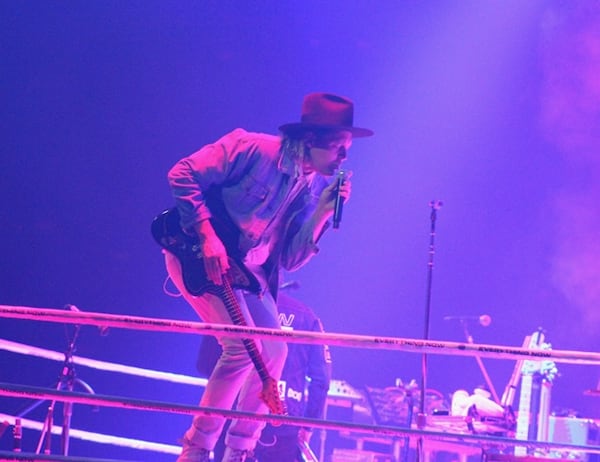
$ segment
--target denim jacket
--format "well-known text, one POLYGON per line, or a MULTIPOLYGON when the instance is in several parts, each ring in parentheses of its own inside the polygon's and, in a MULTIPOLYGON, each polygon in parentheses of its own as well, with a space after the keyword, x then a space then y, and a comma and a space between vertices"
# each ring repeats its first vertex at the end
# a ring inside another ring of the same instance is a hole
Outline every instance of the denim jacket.
POLYGON ((190 228, 203 220, 211 218, 212 212, 206 203, 209 191, 218 190, 223 205, 231 220, 240 233, 240 246, 246 250, 259 243, 272 219, 278 224, 273 231, 271 254, 264 267, 269 279, 269 286, 275 296, 277 272, 280 266, 289 271, 296 270, 305 264, 318 250, 313 238, 313 225, 310 218, 316 207, 320 194, 327 184, 325 179, 316 173, 306 176, 298 175, 295 160, 280 155, 280 137, 236 129, 215 142, 182 159, 169 171, 168 180, 181 216, 182 228, 190 228), (283 209, 284 203, 297 180, 305 183, 293 200, 283 209))

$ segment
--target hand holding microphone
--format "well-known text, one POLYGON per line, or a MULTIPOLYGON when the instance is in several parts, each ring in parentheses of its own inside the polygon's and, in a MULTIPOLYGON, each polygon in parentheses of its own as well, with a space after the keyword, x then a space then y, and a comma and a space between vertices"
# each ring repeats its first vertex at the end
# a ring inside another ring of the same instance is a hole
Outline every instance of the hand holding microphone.
POLYGON ((351 177, 352 173, 351 171, 339 170, 335 180, 336 185, 334 191, 335 197, 333 219, 333 228, 338 229, 341 222, 344 202, 349 198, 350 192, 350 182, 346 181, 351 177))

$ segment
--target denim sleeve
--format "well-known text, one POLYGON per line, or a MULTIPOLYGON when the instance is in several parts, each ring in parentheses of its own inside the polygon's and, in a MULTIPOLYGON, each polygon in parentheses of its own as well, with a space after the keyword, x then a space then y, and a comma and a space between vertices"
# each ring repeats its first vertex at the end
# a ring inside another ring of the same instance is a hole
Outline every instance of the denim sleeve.
POLYGON ((211 186, 223 184, 224 182, 241 175, 251 157, 251 151, 249 150, 245 131, 241 129, 236 129, 212 144, 207 145, 189 156, 182 159, 175 164, 168 173, 168 181, 181 216, 181 225, 185 228, 190 228, 202 221, 212 216, 205 202, 205 192, 209 190, 211 186))

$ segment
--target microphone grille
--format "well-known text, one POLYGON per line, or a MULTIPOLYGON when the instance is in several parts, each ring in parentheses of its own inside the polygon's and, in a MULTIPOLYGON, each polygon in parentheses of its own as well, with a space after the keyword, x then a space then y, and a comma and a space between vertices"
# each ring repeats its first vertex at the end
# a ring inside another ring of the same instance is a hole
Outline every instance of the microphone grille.
POLYGON ((482 315, 481 317, 480 315, 479 321, 482 326, 486 327, 490 325, 492 321, 492 318, 488 315, 482 315))

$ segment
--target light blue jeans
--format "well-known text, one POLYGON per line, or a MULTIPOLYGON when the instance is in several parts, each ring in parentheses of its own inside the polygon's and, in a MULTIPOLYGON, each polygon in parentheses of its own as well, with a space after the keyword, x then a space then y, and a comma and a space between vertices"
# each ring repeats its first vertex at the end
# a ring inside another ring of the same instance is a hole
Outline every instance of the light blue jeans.
MULTIPOLYGON (((237 396, 237 410, 261 414, 266 414, 269 410, 260 398, 262 383, 240 338, 222 337, 218 340, 223 348, 223 352, 210 377, 200 402, 200 406, 225 409, 231 409, 237 396)), ((181 275, 181 267, 176 257, 165 250, 165 260, 168 273, 175 285, 204 322, 226 324, 232 323, 224 305, 218 297, 207 293, 198 298, 186 292, 181 275)), ((197 448, 213 449, 222 431, 225 421, 224 417, 199 415, 194 417, 192 424, 185 434, 183 450, 178 462, 192 462, 194 457, 187 457, 186 453, 192 454, 197 448)), ((261 327, 280 328, 276 304, 268 290, 261 297, 235 290, 237 299, 248 325, 261 327)), ((262 422, 236 419, 232 421, 225 439, 226 445, 234 449, 253 449, 265 424, 262 422)), ((267 368, 274 379, 279 380, 287 355, 287 345, 280 341, 255 340, 267 368)))

